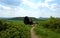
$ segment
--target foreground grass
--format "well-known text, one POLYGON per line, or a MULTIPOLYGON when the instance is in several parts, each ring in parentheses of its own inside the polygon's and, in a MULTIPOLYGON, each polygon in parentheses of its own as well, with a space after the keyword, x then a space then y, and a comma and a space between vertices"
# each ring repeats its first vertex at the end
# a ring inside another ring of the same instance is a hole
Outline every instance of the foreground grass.
POLYGON ((41 23, 37 25, 34 30, 37 35, 42 38, 60 38, 60 33, 58 33, 54 31, 51 30, 53 29, 46 28, 42 25, 41 24, 41 23))
POLYGON ((60 38, 60 18, 58 18, 50 17, 49 19, 44 21, 40 21, 39 23, 34 30, 36 34, 42 37, 43 38, 60 38))
POLYGON ((42 27, 44 26, 37 25, 35 29, 34 28, 35 33, 39 36, 41 36, 41 38, 60 38, 60 34, 53 31, 50 29, 42 27))
POLYGON ((31 36, 30 32, 31 26, 29 25, 24 25, 22 21, 9 21, 5 22, 6 24, 6 29, 0 31, 0 38, 31 38, 31 36))

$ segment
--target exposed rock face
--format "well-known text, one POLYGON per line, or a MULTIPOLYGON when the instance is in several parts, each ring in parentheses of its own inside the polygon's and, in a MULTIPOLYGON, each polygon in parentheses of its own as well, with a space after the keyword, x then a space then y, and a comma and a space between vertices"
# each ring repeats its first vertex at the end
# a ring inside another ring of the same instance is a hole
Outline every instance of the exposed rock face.
POLYGON ((24 16, 24 24, 25 24, 28 25, 26 24, 32 25, 33 23, 34 22, 30 19, 28 19, 30 18, 26 16, 25 18, 24 16))

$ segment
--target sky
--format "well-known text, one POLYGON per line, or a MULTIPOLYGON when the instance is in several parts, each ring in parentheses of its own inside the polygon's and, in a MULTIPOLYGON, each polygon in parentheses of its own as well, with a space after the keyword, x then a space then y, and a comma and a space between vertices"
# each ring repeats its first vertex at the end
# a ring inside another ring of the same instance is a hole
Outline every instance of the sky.
POLYGON ((56 17, 60 17, 60 0, 0 0, 0 17, 23 17, 26 16, 39 18, 37 17, 50 17, 51 16, 56 17))

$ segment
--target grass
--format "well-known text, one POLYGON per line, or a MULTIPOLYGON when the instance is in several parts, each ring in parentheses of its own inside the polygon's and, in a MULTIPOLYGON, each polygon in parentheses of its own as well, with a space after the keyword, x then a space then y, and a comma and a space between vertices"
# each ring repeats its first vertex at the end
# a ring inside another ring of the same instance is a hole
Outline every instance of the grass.
POLYGON ((44 26, 37 25, 35 29, 34 30, 37 35, 42 37, 43 38, 60 38, 60 34, 50 30, 50 29, 42 27, 44 26))
POLYGON ((7 29, 0 31, 0 38, 31 38, 31 36, 30 31, 31 27, 32 26, 23 24, 23 21, 6 21, 7 25, 7 29))

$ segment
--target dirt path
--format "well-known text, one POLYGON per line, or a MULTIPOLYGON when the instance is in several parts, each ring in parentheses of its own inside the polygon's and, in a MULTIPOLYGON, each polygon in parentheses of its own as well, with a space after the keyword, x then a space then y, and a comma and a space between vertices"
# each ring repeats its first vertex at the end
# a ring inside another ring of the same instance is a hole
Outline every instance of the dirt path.
POLYGON ((32 26, 31 31, 31 38, 38 38, 38 37, 34 32, 34 30, 35 26, 32 26))

